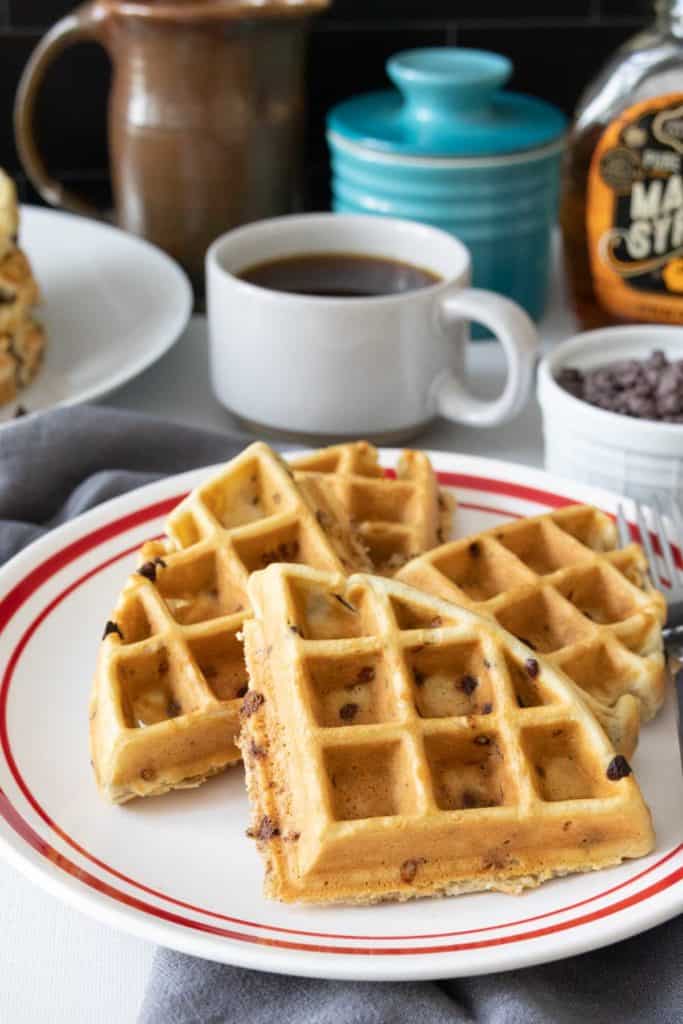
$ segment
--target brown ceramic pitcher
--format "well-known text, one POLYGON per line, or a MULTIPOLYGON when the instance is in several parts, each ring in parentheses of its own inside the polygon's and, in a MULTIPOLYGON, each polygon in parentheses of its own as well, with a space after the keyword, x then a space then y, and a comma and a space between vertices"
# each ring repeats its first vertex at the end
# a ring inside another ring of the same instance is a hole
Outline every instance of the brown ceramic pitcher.
POLYGON ((36 97, 49 63, 70 44, 93 39, 103 44, 113 63, 113 81, 109 104, 109 142, 116 223, 158 244, 184 265, 197 285, 202 280, 204 255, 210 242, 226 229, 242 222, 291 211, 296 206, 301 151, 304 81, 303 54, 308 16, 327 7, 330 0, 174 0, 130 3, 123 0, 90 0, 57 23, 35 48, 21 79, 15 104, 15 127, 18 150, 28 176, 46 201, 80 214, 106 216, 51 177, 40 154, 33 132, 36 97))

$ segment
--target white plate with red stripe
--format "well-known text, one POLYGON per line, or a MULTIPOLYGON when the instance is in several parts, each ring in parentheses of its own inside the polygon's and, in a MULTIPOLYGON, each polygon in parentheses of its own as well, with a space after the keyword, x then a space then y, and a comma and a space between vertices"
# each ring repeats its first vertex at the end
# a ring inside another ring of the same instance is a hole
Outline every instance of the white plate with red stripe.
MULTIPOLYGON (((608 870, 556 880, 522 896, 482 894, 370 907, 305 908, 268 902, 261 895, 262 868, 254 845, 244 835, 248 814, 241 767, 194 789, 112 808, 100 800, 89 768, 87 703, 101 631, 141 542, 162 532, 166 515, 183 494, 208 476, 208 469, 159 482, 109 502, 62 527, 27 548, 0 571, 0 851, 34 881, 86 913, 140 937, 196 955, 255 969, 329 978, 395 980, 450 977, 510 969, 569 956, 632 936, 683 911, 683 786, 672 696, 658 717, 644 728, 633 766, 653 814, 658 843, 652 855, 608 870)), ((457 535, 468 534, 521 515, 534 514, 580 500, 615 512, 616 497, 518 466, 454 454, 432 453, 441 481, 458 495, 457 535)), ((390 468, 398 453, 386 450, 382 462, 390 468)))

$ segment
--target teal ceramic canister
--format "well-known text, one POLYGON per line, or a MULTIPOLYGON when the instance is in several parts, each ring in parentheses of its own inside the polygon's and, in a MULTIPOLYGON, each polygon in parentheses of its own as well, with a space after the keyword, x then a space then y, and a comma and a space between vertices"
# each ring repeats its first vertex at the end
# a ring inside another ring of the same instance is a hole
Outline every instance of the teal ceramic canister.
POLYGON ((336 105, 327 116, 327 136, 331 154, 333 207, 336 212, 368 213, 416 220, 450 231, 468 246, 473 257, 473 285, 502 293, 518 302, 536 320, 543 313, 549 282, 551 236, 557 213, 560 165, 566 122, 562 113, 546 101, 502 89, 512 72, 510 60, 496 53, 460 48, 429 48, 401 52, 387 61, 387 73, 397 89, 358 96, 336 105))

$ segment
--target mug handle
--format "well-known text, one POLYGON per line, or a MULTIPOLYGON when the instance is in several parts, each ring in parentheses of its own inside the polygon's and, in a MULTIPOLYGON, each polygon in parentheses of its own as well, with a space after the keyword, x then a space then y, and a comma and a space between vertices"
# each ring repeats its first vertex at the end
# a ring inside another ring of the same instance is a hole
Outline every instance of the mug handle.
POLYGON ((14 104, 14 126, 16 143, 21 162, 29 178, 44 200, 54 206, 59 206, 71 212, 101 219, 108 219, 106 214, 92 204, 73 193, 51 176, 36 144, 34 133, 35 112, 37 97, 49 66, 69 46, 82 41, 95 39, 99 41, 99 26, 107 15, 97 2, 88 2, 80 6, 56 23, 39 42, 31 54, 21 76, 14 104))
POLYGON ((539 346, 538 333, 531 319, 521 307, 511 300, 490 291, 472 288, 449 291, 440 299, 439 319, 446 332, 451 324, 474 320, 488 327, 502 345, 507 364, 507 379, 502 393, 494 400, 483 400, 471 394, 461 379, 450 369, 436 380, 436 402, 438 413, 453 421, 473 426, 494 426, 513 418, 522 408, 528 396, 539 346))

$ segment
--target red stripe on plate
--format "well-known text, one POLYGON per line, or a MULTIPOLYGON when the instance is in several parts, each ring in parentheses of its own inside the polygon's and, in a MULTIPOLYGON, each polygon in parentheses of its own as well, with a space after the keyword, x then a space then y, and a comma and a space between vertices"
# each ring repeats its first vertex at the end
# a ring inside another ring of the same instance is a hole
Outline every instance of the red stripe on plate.
POLYGON ((647 888, 610 906, 568 921, 533 930, 525 934, 426 947, 341 947, 310 943, 303 943, 253 935, 193 920, 146 903, 140 899, 118 890, 74 864, 45 842, 17 812, 4 793, 0 789, 0 813, 16 832, 38 853, 59 868, 100 893, 130 907, 167 922, 219 937, 257 945, 307 952, 373 956, 418 955, 465 951, 511 944, 518 941, 539 938, 598 920, 628 908, 654 896, 683 879, 683 866, 647 888))
MULTIPOLYGON (((422 947, 343 947, 291 942, 233 931, 183 917, 147 903, 117 889, 76 865, 45 841, 16 810, 5 793, 0 789, 0 813, 10 825, 34 850, 64 871, 108 897, 167 921, 197 930, 240 941, 314 952, 344 953, 354 955, 398 955, 461 951, 531 939, 588 923, 640 902, 676 883, 683 875, 683 867, 643 890, 606 907, 574 919, 520 934, 442 946, 422 947)), ((49 817, 25 783, 12 754, 6 719, 7 697, 16 664, 32 635, 58 604, 90 578, 114 562, 138 549, 138 544, 110 558, 77 579, 48 604, 27 629, 12 653, 5 672, 0 693, 0 740, 9 768, 29 804, 54 832, 91 862, 133 887, 185 909, 249 927, 311 937, 349 940, 408 941, 479 933, 536 921, 578 908, 621 889, 650 873, 681 851, 683 844, 671 851, 657 862, 623 882, 589 898, 556 910, 517 921, 456 932, 409 936, 351 936, 286 929, 231 917, 193 906, 133 880, 91 854, 67 834, 49 817)), ((183 495, 151 505, 120 518, 86 535, 47 559, 18 583, 0 604, 0 631, 18 609, 45 581, 86 552, 125 531, 168 513, 182 499, 183 495)), ((452 486, 468 487, 489 493, 500 493, 557 507, 573 503, 569 499, 520 485, 461 474, 438 473, 439 482, 452 486)), ((462 502, 462 506, 505 516, 515 516, 510 511, 462 502)))
POLYGON ((115 520, 96 530, 86 534, 47 559, 24 577, 0 602, 0 631, 21 606, 41 585, 67 565, 96 546, 126 531, 144 523, 156 517, 168 514, 185 495, 181 495, 157 503, 115 520))

